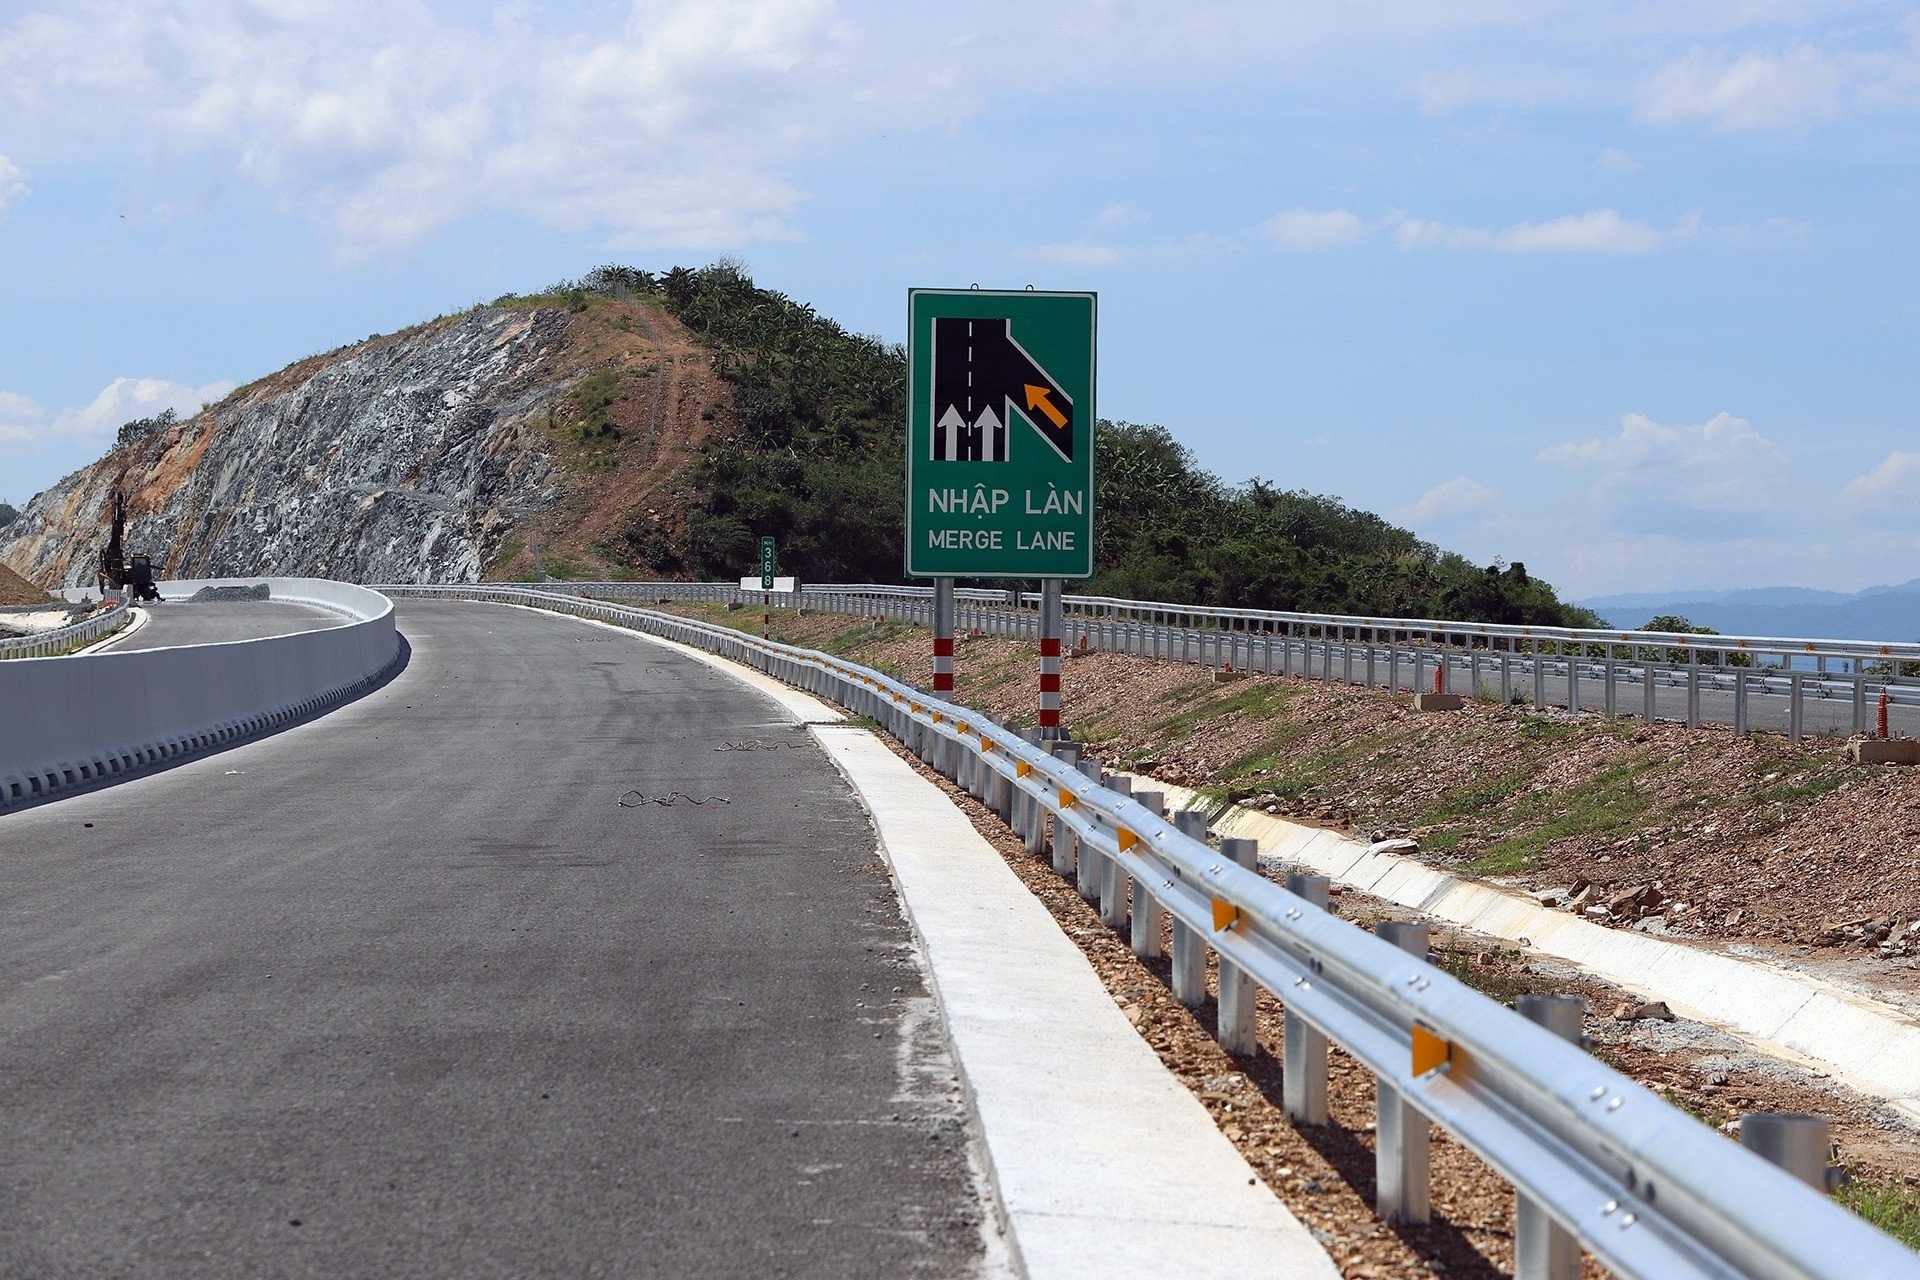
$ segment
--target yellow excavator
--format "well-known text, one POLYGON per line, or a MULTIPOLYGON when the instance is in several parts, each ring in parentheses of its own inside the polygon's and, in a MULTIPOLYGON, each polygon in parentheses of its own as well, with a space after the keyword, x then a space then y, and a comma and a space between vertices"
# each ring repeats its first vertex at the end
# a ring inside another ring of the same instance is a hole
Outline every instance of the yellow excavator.
POLYGON ((114 493, 114 514, 111 539, 101 551, 97 582, 103 596, 110 590, 126 590, 132 598, 144 601, 156 601, 160 597, 155 582, 156 567, 147 553, 139 552, 128 554, 122 549, 127 507, 124 492, 117 487, 114 493))

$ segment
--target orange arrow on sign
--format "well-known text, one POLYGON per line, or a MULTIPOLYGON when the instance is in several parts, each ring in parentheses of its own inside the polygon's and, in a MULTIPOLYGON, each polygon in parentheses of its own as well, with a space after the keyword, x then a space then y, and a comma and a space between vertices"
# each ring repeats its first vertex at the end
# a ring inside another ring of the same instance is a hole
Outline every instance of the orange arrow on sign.
POLYGON ((1030 384, 1024 384, 1026 406, 1029 412, 1037 407, 1057 428, 1065 427, 1068 419, 1050 401, 1051 389, 1030 384))

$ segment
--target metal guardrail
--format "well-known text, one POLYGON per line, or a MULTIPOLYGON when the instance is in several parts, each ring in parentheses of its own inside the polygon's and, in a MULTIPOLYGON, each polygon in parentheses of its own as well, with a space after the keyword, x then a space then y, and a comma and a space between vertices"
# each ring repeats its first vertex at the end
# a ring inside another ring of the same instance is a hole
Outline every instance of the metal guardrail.
MULTIPOLYGON (((1067 646, 1401 691, 1438 691, 1674 722, 1728 725, 1740 734, 1768 729, 1797 741, 1809 734, 1858 735, 1874 728, 1880 696, 1887 696, 1894 731, 1920 732, 1920 675, 1901 675, 1906 663, 1920 664, 1920 645, 1535 628, 1417 620, 1367 619, 1067 596, 1063 606, 1067 646), (1812 670, 1790 669, 1788 662, 1810 662, 1812 670)), ((816 584, 777 598, 777 603, 932 625, 932 588, 859 584, 816 584)), ((999 636, 1039 637, 1038 595, 993 590, 957 590, 957 626, 999 636)), ((604 597, 747 604, 760 594, 729 583, 545 583, 541 589, 604 597)))
POLYGON ((731 658, 865 715, 1014 823, 1032 853, 1046 852, 1099 906, 1108 924, 1130 931, 1137 954, 1158 954, 1163 918, 1172 920, 1174 995, 1190 1004, 1205 999, 1205 950, 1220 959, 1220 1040, 1241 1053, 1252 1048, 1253 983, 1279 998, 1286 1010, 1284 1101, 1289 1115, 1304 1123, 1326 1122, 1326 1043, 1336 1043, 1378 1077, 1381 1122, 1376 1131, 1382 1210, 1417 1221, 1427 1212, 1426 1118, 1444 1127, 1517 1188, 1519 1274, 1531 1280, 1572 1280, 1582 1249, 1621 1276, 1642 1280, 1885 1280, 1920 1277, 1920 1258, 1799 1180, 1725 1138, 1555 1032, 1549 1011, 1536 1022, 1497 1003, 1391 941, 1364 932, 1325 911, 1325 879, 1298 875, 1283 888, 1242 865, 1244 845, 1218 850, 1126 792, 1127 779, 1101 780, 1097 761, 1074 763, 973 711, 835 657, 695 620, 547 590, 482 585, 463 587, 380 587, 394 597, 458 598, 526 605, 614 623, 731 658))
POLYGON ((130 610, 124 601, 114 599, 109 605, 77 623, 33 635, 0 641, 0 659, 58 656, 95 641, 124 627, 130 618, 130 610))

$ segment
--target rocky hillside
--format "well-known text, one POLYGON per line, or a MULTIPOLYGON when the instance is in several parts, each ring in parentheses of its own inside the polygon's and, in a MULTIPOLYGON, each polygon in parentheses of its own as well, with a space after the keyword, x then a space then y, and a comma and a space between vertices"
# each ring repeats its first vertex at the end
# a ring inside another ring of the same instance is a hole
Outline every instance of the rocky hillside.
POLYGON ((709 357, 656 305, 624 298, 564 293, 497 303, 300 362, 183 421, 145 423, 105 457, 35 497, 0 537, 0 560, 31 580, 48 585, 90 582, 107 535, 116 485, 129 495, 128 550, 150 552, 174 578, 260 574, 311 575, 363 581, 464 581, 544 570, 623 572, 626 562, 593 549, 675 530, 671 493, 681 472, 720 423, 709 357))

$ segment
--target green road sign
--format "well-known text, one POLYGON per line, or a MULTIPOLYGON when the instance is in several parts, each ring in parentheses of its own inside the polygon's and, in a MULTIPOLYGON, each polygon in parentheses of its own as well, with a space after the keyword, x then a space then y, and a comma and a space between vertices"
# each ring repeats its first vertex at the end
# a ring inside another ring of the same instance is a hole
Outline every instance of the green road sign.
POLYGON ((1096 298, 1092 293, 915 289, 909 295, 909 432, 906 473, 906 574, 917 577, 1087 578, 1093 574, 1093 453, 1096 298))
POLYGON ((765 590, 772 590, 775 584, 776 553, 774 537, 766 536, 760 539, 760 556, 762 587, 765 590))

